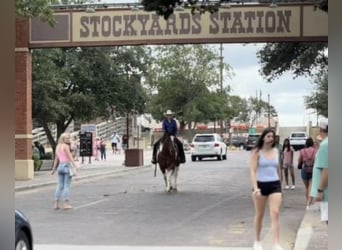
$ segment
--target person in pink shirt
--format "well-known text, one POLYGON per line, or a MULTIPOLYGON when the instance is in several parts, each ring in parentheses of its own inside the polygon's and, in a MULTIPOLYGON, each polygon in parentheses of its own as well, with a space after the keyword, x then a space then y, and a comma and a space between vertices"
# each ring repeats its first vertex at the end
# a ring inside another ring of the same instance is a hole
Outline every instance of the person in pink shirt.
POLYGON ((312 177, 313 164, 314 162, 315 156, 317 149, 315 146, 313 139, 311 137, 306 140, 305 148, 303 148, 300 152, 298 160, 298 167, 301 171, 301 175, 306 191, 305 195, 306 199, 307 208, 309 208, 311 201, 310 193, 312 177), (309 166, 310 165, 311 165, 311 170, 309 166), (311 160, 311 163, 309 165, 309 163, 311 160))
POLYGON ((288 178, 289 172, 290 172, 292 183, 291 189, 295 189, 295 177, 294 172, 293 159, 294 151, 290 144, 290 140, 287 138, 286 138, 283 143, 282 157, 283 161, 282 160, 283 166, 284 174, 286 186, 285 185, 285 189, 289 189, 289 182, 288 178))
POLYGON ((59 204, 63 192, 64 198, 64 210, 72 208, 69 202, 69 198, 71 183, 72 175, 71 168, 73 165, 76 169, 77 166, 71 153, 70 146, 70 134, 64 132, 60 137, 57 144, 55 152, 55 157, 53 166, 51 174, 53 175, 57 170, 58 177, 58 181, 55 193, 55 202, 54 209, 58 209, 60 208, 59 204))

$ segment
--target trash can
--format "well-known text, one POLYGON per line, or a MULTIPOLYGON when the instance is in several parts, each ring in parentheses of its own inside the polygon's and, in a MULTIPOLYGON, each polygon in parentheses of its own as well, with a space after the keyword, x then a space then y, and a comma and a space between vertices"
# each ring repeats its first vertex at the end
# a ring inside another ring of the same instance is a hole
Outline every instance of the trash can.
POLYGON ((128 167, 132 167, 143 166, 144 164, 143 153, 143 149, 126 149, 125 152, 125 166, 128 167))

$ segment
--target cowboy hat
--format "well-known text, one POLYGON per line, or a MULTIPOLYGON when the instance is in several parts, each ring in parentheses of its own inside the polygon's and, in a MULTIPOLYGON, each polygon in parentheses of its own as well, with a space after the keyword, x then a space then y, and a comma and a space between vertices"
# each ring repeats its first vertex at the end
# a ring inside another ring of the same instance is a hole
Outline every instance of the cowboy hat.
POLYGON ((166 115, 173 115, 173 112, 171 110, 167 110, 165 114, 166 115))

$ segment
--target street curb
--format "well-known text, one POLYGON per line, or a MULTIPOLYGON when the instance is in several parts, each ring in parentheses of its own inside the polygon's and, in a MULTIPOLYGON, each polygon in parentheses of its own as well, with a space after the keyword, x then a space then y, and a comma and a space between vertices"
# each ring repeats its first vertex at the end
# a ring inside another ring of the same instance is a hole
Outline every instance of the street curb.
POLYGON ((297 232, 295 243, 293 250, 305 250, 308 248, 310 241, 314 234, 313 225, 315 221, 315 218, 318 214, 314 212, 318 210, 316 209, 309 209, 311 210, 306 210, 306 211, 302 220, 299 228, 297 232))
MULTIPOLYGON (((132 167, 128 167, 125 169, 118 170, 114 170, 103 172, 85 175, 83 176, 77 176, 73 178, 73 181, 79 181, 87 179, 99 177, 103 176, 107 176, 111 175, 118 174, 131 171, 133 170, 146 169, 153 166, 151 165, 153 164, 146 164, 148 165, 132 167)), ((51 181, 42 183, 36 184, 32 184, 25 186, 17 187, 16 186, 15 191, 22 191, 35 189, 48 186, 55 185, 56 185, 57 181, 51 181)))
POLYGON ((297 232, 295 243, 293 250, 303 250, 307 249, 308 246, 312 235, 313 234, 312 223, 309 221, 308 216, 309 216, 308 213, 310 211, 306 211, 303 218, 299 228, 297 232))

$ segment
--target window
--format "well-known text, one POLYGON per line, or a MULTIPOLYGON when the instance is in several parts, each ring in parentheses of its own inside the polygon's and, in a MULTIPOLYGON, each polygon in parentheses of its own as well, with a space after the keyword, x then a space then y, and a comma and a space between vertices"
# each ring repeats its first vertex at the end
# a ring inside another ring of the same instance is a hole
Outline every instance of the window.
POLYGON ((294 138, 302 138, 307 136, 303 133, 292 133, 291 137, 294 138))
POLYGON ((206 135, 202 135, 200 136, 196 136, 194 140, 194 142, 213 142, 215 141, 215 137, 213 135, 209 135, 205 136, 206 135))

